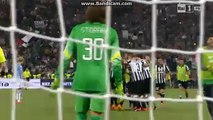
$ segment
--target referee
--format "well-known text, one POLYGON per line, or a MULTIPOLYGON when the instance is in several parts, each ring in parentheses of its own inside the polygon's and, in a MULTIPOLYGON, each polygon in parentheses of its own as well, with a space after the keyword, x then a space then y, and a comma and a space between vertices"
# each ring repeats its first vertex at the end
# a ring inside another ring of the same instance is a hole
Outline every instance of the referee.
MULTIPOLYGON (((170 74, 170 72, 169 67, 165 64, 164 63, 162 58, 160 57, 158 57, 157 60, 157 65, 155 65, 156 77, 156 85, 157 95, 158 93, 159 97, 164 98, 165 96, 166 79, 166 74, 170 74)), ((161 104, 163 104, 163 101, 161 101, 161 104)))
MULTIPOLYGON (((213 98, 213 53, 203 53, 201 57, 201 66, 202 64, 201 79, 203 80, 203 84, 204 92, 205 97, 213 98)), ((205 49, 208 50, 213 50, 213 35, 212 35, 208 38, 207 42, 207 46, 203 48, 205 49)), ((213 120, 213 102, 211 101, 207 101, 208 110, 211 116, 211 119, 213 120)))
MULTIPOLYGON (((179 59, 177 67, 177 79, 179 83, 178 85, 181 90, 184 91, 186 98, 188 98, 188 90, 187 92, 189 78, 190 72, 189 67, 185 64, 184 63, 184 59, 181 57, 179 57, 179 59)), ((182 98, 182 96, 178 96, 181 98, 182 98)))
POLYGON ((8 69, 6 63, 6 59, 2 48, 0 46, 0 71, 1 77, 4 77, 6 75, 7 77, 8 69), (4 68, 4 72, 3 70, 4 68))

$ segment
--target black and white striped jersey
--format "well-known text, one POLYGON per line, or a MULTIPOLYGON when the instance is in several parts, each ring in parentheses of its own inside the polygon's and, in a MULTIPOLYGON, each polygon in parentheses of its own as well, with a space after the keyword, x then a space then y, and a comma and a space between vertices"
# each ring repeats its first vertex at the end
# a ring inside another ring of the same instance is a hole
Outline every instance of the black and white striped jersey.
POLYGON ((156 77, 156 83, 158 84, 167 82, 166 81, 166 73, 169 73, 170 71, 169 67, 167 65, 163 64, 164 65, 155 65, 156 77))
POLYGON ((151 77, 150 66, 147 66, 147 62, 144 60, 142 60, 143 66, 143 74, 145 79, 150 79, 151 77))
POLYGON ((128 60, 129 66, 129 67, 131 75, 131 80, 132 82, 144 80, 145 79, 143 73, 143 65, 142 67, 143 64, 141 60, 142 59, 133 59, 129 61, 128 60))

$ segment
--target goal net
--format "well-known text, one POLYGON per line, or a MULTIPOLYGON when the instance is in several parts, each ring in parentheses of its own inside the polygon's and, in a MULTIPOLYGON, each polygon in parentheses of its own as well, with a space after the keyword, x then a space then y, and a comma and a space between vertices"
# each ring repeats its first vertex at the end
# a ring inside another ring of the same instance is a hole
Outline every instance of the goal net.
MULTIPOLYGON (((192 55, 197 55, 197 73, 201 73, 201 61, 200 57, 201 53, 208 52, 213 52, 209 50, 203 50, 204 43, 205 17, 205 7, 208 2, 213 2, 212 0, 196 0, 198 1, 180 0, 129 0, 125 2, 129 2, 143 4, 151 6, 151 42, 151 48, 145 49, 130 49, 122 47, 116 48, 106 45, 99 46, 91 44, 89 44, 93 46, 98 47, 105 49, 106 54, 108 49, 116 49, 122 52, 135 53, 151 53, 151 58, 152 64, 152 69, 156 63, 156 52, 165 52, 177 54, 192 55), (198 47, 195 51, 191 51, 168 48, 159 47, 158 36, 157 38, 158 30, 158 14, 163 11, 158 11, 158 5, 166 5, 169 4, 173 4, 177 5, 177 9, 176 9, 178 13, 186 13, 197 12, 199 15, 199 42, 197 43, 198 47), (195 7, 192 6, 195 5, 195 7)), ((198 120, 203 120, 203 102, 206 100, 213 101, 213 98, 203 97, 203 90, 202 86, 201 75, 197 74, 198 77, 198 90, 196 98, 192 99, 186 99, 164 98, 157 98, 155 94, 155 79, 156 78, 152 77, 151 91, 151 95, 146 99, 142 99, 116 95, 111 93, 109 88, 110 83, 107 83, 107 87, 108 89, 106 94, 102 96, 87 94, 65 89, 63 81, 64 77, 61 73, 60 80, 60 86, 57 90, 53 90, 45 87, 41 87, 41 89, 57 94, 58 120, 63 120, 62 97, 62 93, 67 93, 73 95, 83 96, 85 97, 105 99, 106 101, 104 117, 105 120, 110 120, 110 101, 111 97, 115 97, 120 98, 127 100, 146 102, 148 101, 150 104, 149 116, 150 120, 155 120, 153 106, 154 108, 154 102, 159 101, 180 102, 189 103, 193 102, 197 104, 198 116, 198 120)), ((41 34, 28 31, 18 28, 17 23, 17 15, 16 6, 17 0, 10 0, 10 11, 11 25, 8 27, 0 26, 0 30, 5 31, 10 33, 10 41, 12 53, 12 60, 13 72, 14 76, 17 76, 17 65, 16 44, 15 33, 21 33, 19 34, 29 35, 38 38, 60 43, 60 58, 59 62, 60 66, 63 66, 63 55, 64 45, 66 41, 70 41, 74 42, 78 44, 88 44, 84 42, 79 42, 78 40, 67 38, 65 21, 64 17, 63 8, 62 4, 63 0, 56 0, 57 12, 58 12, 60 31, 61 34, 59 38, 55 37, 46 36, 41 34)), ((16 120, 16 102, 15 104, 16 89, 12 89, 12 101, 11 120, 16 120)), ((108 5, 106 8, 106 22, 107 26, 111 26, 112 20, 112 6, 108 5)), ((107 35, 105 39, 108 39, 109 35, 108 33, 109 27, 106 31, 107 35)), ((109 74, 110 73, 106 72, 107 79, 109 79, 109 74)), ((91 5, 92 3, 86 2, 85 5, 87 4, 91 5)), ((124 29, 123 34, 125 38, 125 31, 124 29)), ((108 64, 108 60, 106 59, 106 65, 108 64)), ((63 73, 63 68, 60 68, 62 73, 63 73)), ((132 37, 134 41, 134 33, 132 37)), ((152 74, 154 77, 154 73, 152 70, 152 74)), ((12 79, 14 80, 17 78, 13 77, 12 79)), ((109 0, 108 3, 113 2, 109 0)), ((128 19, 134 19, 133 17, 128 19)), ((115 24, 120 24, 118 23, 112 23, 115 24)))

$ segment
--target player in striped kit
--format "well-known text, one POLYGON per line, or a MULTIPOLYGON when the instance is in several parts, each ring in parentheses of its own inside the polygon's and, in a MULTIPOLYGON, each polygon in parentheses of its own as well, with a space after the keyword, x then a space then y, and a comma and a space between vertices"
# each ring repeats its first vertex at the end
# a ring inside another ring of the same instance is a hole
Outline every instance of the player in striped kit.
MULTIPOLYGON (((158 57, 157 60, 157 65, 155 65, 156 76, 155 80, 156 78, 156 87, 157 93, 160 97, 164 98, 165 96, 166 79, 166 74, 170 74, 170 70, 168 66, 165 64, 164 63, 162 58, 160 57, 158 57)), ((163 101, 161 101, 161 104, 163 104, 163 101)))
MULTIPOLYGON (((130 93, 132 97, 138 98, 140 97, 144 98, 144 87, 145 89, 144 82, 145 78, 143 72, 143 63, 141 58, 137 57, 137 55, 133 55, 132 59, 129 61, 128 61, 130 69, 131 77, 129 88, 128 88, 130 93)), ((133 107, 135 111, 142 111, 147 110, 146 105, 144 102, 138 102, 134 101, 133 103, 133 107)))
MULTIPOLYGON (((144 79, 145 77, 144 82, 144 89, 143 87, 144 91, 144 98, 148 98, 150 94, 151 83, 151 79, 152 75, 150 71, 151 63, 150 65, 151 59, 149 55, 146 55, 144 58, 143 62, 142 60, 143 64, 143 69, 144 79)), ((146 102, 146 105, 148 111, 148 108, 149 102, 146 102)), ((154 103, 154 111, 156 109, 156 105, 154 103)))
POLYGON ((143 68, 144 82, 144 88, 145 86, 144 91, 147 96, 148 95, 150 94, 150 87, 151 79, 150 64, 150 60, 151 62, 150 56, 146 55, 144 60, 142 61, 143 63, 143 68))

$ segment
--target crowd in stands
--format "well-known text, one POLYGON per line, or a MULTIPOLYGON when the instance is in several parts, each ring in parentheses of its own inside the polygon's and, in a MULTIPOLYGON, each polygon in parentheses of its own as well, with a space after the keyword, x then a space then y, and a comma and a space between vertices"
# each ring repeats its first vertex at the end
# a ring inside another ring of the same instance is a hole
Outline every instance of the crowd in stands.
MULTIPOLYGON (((166 5, 158 5, 158 10, 156 11, 157 17, 157 41, 158 47, 178 49, 191 51, 196 50, 199 43, 199 12, 185 13, 177 13, 177 4, 168 4, 166 5)), ((111 25, 118 31, 120 42, 120 46, 124 48, 137 49, 149 49, 152 45, 152 33, 151 24, 152 20, 151 15, 151 5, 140 4, 138 3, 134 3, 130 6, 112 6, 112 19, 111 25)), ((60 29, 57 8, 55 0, 19 0, 16 5, 17 15, 17 25, 18 27, 27 31, 34 32, 53 37, 60 37, 60 29)), ((58 64, 59 56, 59 43, 33 37, 26 46, 19 45, 17 48, 18 53, 26 58, 25 64, 25 68, 29 68, 32 74, 45 74, 41 77, 47 77, 47 75, 54 73, 58 64)), ((67 34, 68 36, 73 26, 84 21, 85 6, 80 5, 81 0, 72 1, 70 0, 63 0, 63 8, 65 24, 67 34)), ((8 0, 0 0, 0 26, 10 26, 10 8, 8 0)), ((11 58, 12 58, 9 39, 9 34, 0 30, 0 46, 2 46, 9 62, 11 63, 11 58)), ((206 4, 205 30, 206 36, 213 31, 213 14, 211 14, 213 8, 211 7, 212 3, 206 4)), ((171 69, 171 71, 175 71, 176 65, 176 60, 178 55, 166 53, 161 53, 165 58, 167 63, 171 69)), ((186 56, 186 61, 190 64, 192 69, 196 69, 195 60, 195 56, 186 56)), ((18 41, 26 35, 16 34, 16 40, 18 41)), ((11 69, 11 64, 8 65, 11 69)))

